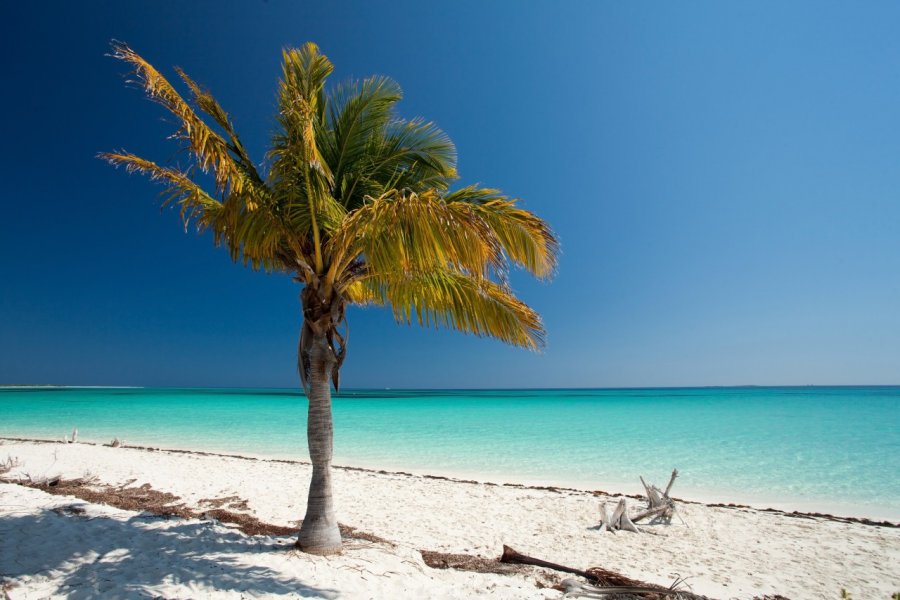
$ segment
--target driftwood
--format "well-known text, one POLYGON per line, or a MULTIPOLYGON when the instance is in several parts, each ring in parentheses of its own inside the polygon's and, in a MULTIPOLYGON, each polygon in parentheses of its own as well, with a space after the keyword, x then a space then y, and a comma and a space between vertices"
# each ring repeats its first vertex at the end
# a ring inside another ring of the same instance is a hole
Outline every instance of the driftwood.
POLYGON ((504 545, 502 555, 499 559, 501 563, 522 564, 540 567, 573 574, 587 579, 590 583, 586 584, 574 579, 565 579, 561 583, 566 593, 566 597, 593 597, 600 598, 610 594, 658 594, 663 596, 679 594, 684 598, 699 598, 692 594, 676 590, 674 585, 668 588, 631 579, 623 575, 599 567, 595 567, 584 570, 557 564, 521 554, 508 546, 504 545))
POLYGON ((504 545, 502 554, 499 560, 501 563, 522 564, 536 566, 573 574, 589 579, 594 580, 594 578, 586 571, 549 562, 524 555, 505 545, 504 545))
POLYGON ((641 476, 641 482, 646 492, 648 507, 644 510, 630 517, 627 512, 627 506, 625 498, 621 498, 610 517, 605 503, 600 506, 600 531, 608 530, 613 532, 617 530, 631 531, 637 533, 641 532, 634 523, 649 518, 651 523, 659 521, 670 524, 675 508, 674 502, 669 496, 671 489, 678 474, 678 470, 674 468, 669 481, 664 492, 654 485, 647 484, 641 476))
POLYGON ((642 477, 640 478, 647 494, 648 508, 631 519, 637 521, 652 517, 651 522, 658 521, 670 523, 675 510, 675 506, 674 502, 669 495, 675 480, 678 475, 677 469, 673 469, 670 479, 664 492, 655 486, 647 484, 642 477))
POLYGON ((610 518, 605 505, 601 505, 601 522, 600 526, 601 530, 610 530, 608 531, 622 530, 631 531, 637 533, 639 532, 633 521, 627 514, 627 504, 625 498, 621 498, 610 518))

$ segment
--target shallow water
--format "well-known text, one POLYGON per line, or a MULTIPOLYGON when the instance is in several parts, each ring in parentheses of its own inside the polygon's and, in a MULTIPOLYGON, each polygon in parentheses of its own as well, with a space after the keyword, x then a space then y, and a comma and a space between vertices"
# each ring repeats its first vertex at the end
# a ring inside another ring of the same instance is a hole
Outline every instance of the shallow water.
MULTIPOLYGON (((673 466, 682 472, 674 491, 685 498, 753 503, 808 510, 822 510, 900 520, 900 387, 806 387, 798 388, 702 388, 698 389, 417 391, 349 390, 334 399, 335 463, 385 469, 460 476, 484 480, 550 484, 628 492, 640 492, 639 474, 663 486, 673 466)), ((80 440, 106 442, 117 436, 133 444, 306 459, 306 399, 294 390, 30 388, 0 389, 0 436, 60 439, 78 426, 80 440)))

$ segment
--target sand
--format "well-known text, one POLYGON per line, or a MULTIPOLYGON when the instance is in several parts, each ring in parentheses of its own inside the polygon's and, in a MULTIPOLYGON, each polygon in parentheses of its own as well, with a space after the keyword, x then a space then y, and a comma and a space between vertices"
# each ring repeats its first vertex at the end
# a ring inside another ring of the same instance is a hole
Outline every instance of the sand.
MULTIPOLYGON (((503 575, 428 568, 423 562, 420 549, 498 557, 504 544, 530 555, 579 568, 600 566, 640 580, 666 585, 683 576, 692 592, 716 598, 744 598, 778 593, 794 600, 837 598, 845 588, 855 600, 887 598, 900 589, 900 529, 793 516, 747 508, 728 508, 682 503, 672 524, 642 527, 644 534, 597 532, 599 503, 618 499, 577 490, 558 491, 464 482, 395 473, 336 468, 334 482, 339 521, 392 542, 387 544, 354 539, 339 557, 314 557, 294 551, 291 537, 249 536, 215 520, 166 518, 91 503, 9 483, 0 485, 0 588, 12 600, 53 597, 166 598, 561 598, 562 592, 537 586, 548 579, 542 571, 503 575)), ((18 463, 5 478, 92 477, 106 485, 146 485, 178 496, 188 507, 203 511, 209 499, 237 497, 233 505, 267 523, 294 527, 303 514, 311 467, 297 462, 79 444, 41 443, 1 440, 0 460, 17 456, 18 463)))

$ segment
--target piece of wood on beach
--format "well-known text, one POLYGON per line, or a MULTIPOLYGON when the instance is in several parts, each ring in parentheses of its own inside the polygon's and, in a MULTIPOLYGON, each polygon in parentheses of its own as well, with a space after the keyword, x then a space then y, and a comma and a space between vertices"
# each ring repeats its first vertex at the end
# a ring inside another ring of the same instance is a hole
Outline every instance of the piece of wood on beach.
POLYGON ((668 498, 672 487, 676 478, 678 475, 678 470, 674 468, 664 494, 665 497, 668 498))
POLYGON ((645 490, 648 504, 647 508, 632 516, 628 515, 626 500, 621 498, 610 517, 605 504, 600 505, 600 530, 614 532, 618 530, 631 531, 637 533, 641 532, 634 523, 650 518, 652 523, 658 520, 670 523, 675 509, 675 504, 669 495, 674 482, 678 475, 677 469, 673 469, 670 479, 664 492, 654 485, 647 483, 641 475, 640 480, 645 490))
POLYGON ((614 532, 617 530, 623 530, 638 533, 640 532, 633 522, 629 517, 627 513, 627 503, 625 498, 621 498, 615 508, 610 518, 605 504, 601 504, 601 530, 605 529, 614 532))
POLYGON ((600 531, 605 531, 609 529, 610 518, 606 506, 604 502, 600 507, 600 531))
POLYGON ((610 522, 610 527, 613 528, 618 529, 619 522, 622 516, 625 512, 627 508, 627 503, 625 498, 620 498, 618 503, 612 514, 610 522))
POLYGON ((648 507, 643 511, 632 517, 633 522, 637 522, 644 519, 652 517, 651 522, 660 520, 670 524, 675 508, 674 500, 670 496, 671 489, 678 474, 677 469, 673 469, 670 479, 664 492, 653 484, 647 484, 642 476, 640 478, 641 482, 645 489, 647 497, 648 507))
POLYGON ((671 508, 667 506, 659 506, 654 508, 650 508, 635 515, 632 519, 633 522, 637 522, 641 520, 645 519, 649 517, 656 517, 664 514, 671 510, 671 508))
POLYGON ((673 596, 688 600, 695 600, 703 597, 678 589, 679 579, 669 588, 632 579, 618 573, 599 567, 592 567, 585 570, 554 563, 522 554, 504 544, 502 554, 499 560, 501 563, 522 564, 545 568, 572 574, 587 579, 587 584, 574 579, 564 579, 561 583, 566 592, 566 597, 601 597, 612 594, 656 594, 664 598, 673 596))
POLYGON ((636 533, 640 533, 640 531, 629 517, 626 510, 626 512, 623 512, 619 520, 619 529, 636 533))

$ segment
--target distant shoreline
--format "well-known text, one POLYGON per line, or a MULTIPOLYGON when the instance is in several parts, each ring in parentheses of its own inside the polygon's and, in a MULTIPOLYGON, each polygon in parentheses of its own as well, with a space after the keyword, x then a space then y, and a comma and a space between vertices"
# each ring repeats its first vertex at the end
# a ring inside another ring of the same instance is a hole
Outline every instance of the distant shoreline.
MULTIPOLYGON (((365 386, 359 387, 343 387, 341 392, 332 392, 337 397, 358 391, 371 391, 405 393, 412 392, 490 392, 513 391, 521 392, 564 391, 653 391, 755 389, 857 389, 900 388, 900 383, 873 384, 748 384, 726 385, 651 386, 589 387, 497 387, 487 388, 477 387, 473 388, 459 387, 417 387, 413 388, 365 386)), ((300 386, 233 387, 229 386, 151 386, 129 385, 80 385, 58 384, 0 384, 0 389, 42 389, 51 388, 74 389, 136 389, 159 390, 224 390, 283 391, 288 390, 301 392, 300 386)))
MULTIPOLYGON (((74 385, 52 384, 0 384, 0 390, 5 389, 146 389, 142 386, 113 386, 91 385, 74 385)), ((163 390, 168 388, 159 388, 163 390)))

